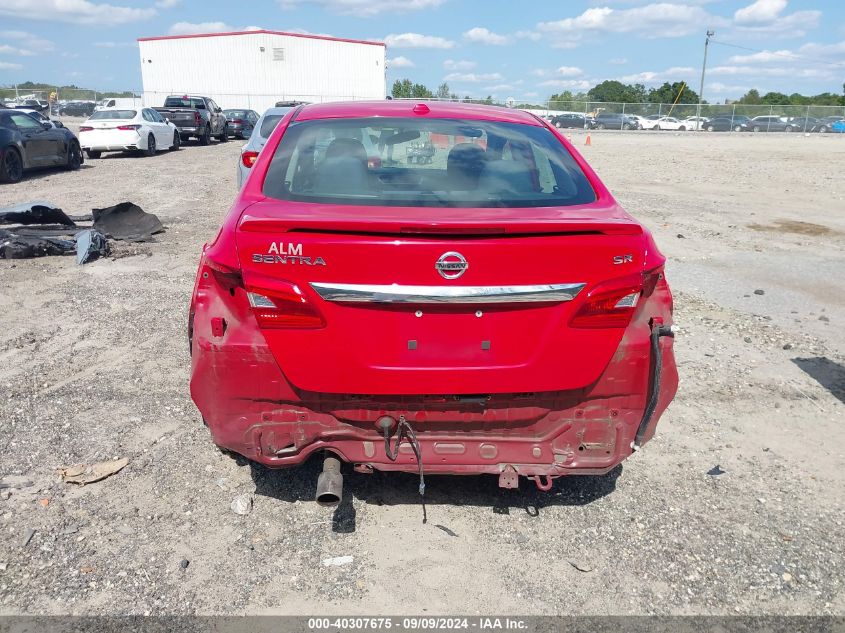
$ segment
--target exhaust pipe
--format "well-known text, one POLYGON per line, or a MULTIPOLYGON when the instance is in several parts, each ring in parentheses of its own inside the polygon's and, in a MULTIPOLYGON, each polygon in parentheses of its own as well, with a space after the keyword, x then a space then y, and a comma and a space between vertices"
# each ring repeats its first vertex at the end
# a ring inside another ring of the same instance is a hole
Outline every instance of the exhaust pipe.
POLYGON ((335 457, 327 454, 324 459, 323 470, 318 477, 316 495, 316 501, 318 505, 325 507, 333 507, 339 505, 342 495, 343 479, 340 469, 340 461, 335 457))

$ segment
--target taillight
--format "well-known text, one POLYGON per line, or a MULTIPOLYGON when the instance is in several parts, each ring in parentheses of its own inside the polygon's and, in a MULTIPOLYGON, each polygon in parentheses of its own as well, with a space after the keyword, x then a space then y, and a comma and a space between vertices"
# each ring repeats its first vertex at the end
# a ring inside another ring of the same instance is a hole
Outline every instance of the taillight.
POLYGON ((316 308, 308 302, 298 287, 294 284, 282 283, 274 286, 273 290, 263 289, 248 289, 247 295, 254 314, 260 327, 266 329, 317 329, 325 327, 325 322, 322 316, 316 308))
POLYGON ((258 152, 250 151, 244 151, 241 156, 242 163, 245 167, 250 168, 254 165, 256 161, 258 156, 258 152))
POLYGON ((88 131, 92 131, 93 129, 93 127, 89 126, 80 126, 79 131, 80 132, 88 131))
POLYGON ((128 131, 135 130, 139 130, 141 127, 141 125, 135 124, 131 125, 122 125, 117 127, 118 130, 128 131))
POLYGON ((372 156, 368 158, 368 167, 372 169, 377 169, 382 167, 382 161, 380 157, 374 157, 372 156))
POLYGON ((240 124, 244 123, 242 119, 233 119, 232 118, 231 123, 240 124))
POLYGON ((570 326, 574 328, 609 328, 626 327, 634 313, 643 288, 642 277, 638 275, 633 275, 623 278, 609 281, 594 288, 587 296, 584 302, 570 321, 570 326))
POLYGON ((195 122, 198 125, 202 123, 202 118, 198 111, 193 111, 195 122))

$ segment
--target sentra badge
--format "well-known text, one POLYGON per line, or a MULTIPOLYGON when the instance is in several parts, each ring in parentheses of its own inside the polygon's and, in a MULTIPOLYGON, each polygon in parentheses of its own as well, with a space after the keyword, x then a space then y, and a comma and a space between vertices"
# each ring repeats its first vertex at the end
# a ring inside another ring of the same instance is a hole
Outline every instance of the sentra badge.
POLYGON ((303 256, 303 247, 301 243, 293 244, 295 243, 271 242, 268 249, 267 253, 263 254, 259 253, 253 253, 252 258, 253 263, 274 264, 295 264, 312 266, 313 265, 320 265, 325 266, 327 262, 320 256, 303 256))

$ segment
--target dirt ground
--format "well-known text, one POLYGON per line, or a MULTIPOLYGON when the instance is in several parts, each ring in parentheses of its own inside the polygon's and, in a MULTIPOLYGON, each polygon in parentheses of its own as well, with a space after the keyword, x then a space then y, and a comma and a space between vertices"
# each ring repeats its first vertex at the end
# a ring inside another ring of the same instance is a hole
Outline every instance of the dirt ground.
POLYGON ((669 258, 668 277, 675 292, 680 390, 651 443, 607 477, 559 479, 549 494, 524 481, 519 491, 499 491, 495 477, 427 477, 428 524, 423 525, 414 475, 346 474, 344 502, 335 512, 315 506, 316 461, 296 470, 268 471, 217 452, 189 397, 186 311, 201 245, 212 237, 235 195, 235 166, 241 142, 188 147, 152 158, 112 157, 87 162, 80 172, 51 171, 30 175, 18 185, 0 187, 0 205, 47 198, 71 214, 130 200, 159 216, 168 228, 155 243, 121 248, 115 257, 78 267, 72 257, 0 262, 0 474, 5 482, 28 480, 34 485, 0 490, 0 613, 109 614, 425 613, 430 614, 845 614, 845 534, 842 490, 845 486, 845 283, 843 279, 845 236, 845 136, 750 135, 594 132, 590 148, 578 132, 573 140, 626 208, 649 225, 669 258), (127 456, 130 465, 108 480, 80 488, 59 482, 57 467, 127 456), (254 496, 254 508, 248 516, 234 515, 229 504, 241 493, 254 496), (323 559, 352 555, 351 564, 327 567, 323 559), (717 464, 725 474, 707 474, 717 464))

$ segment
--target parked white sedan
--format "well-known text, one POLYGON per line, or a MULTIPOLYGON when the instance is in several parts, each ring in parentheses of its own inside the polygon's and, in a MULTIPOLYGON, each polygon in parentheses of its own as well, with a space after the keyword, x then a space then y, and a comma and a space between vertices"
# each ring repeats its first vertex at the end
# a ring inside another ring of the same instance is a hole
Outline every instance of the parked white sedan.
POLYGON ((181 138, 176 126, 164 118, 156 111, 150 108, 127 109, 119 108, 108 108, 94 112, 79 128, 79 139, 81 146, 89 158, 94 159, 99 158, 103 152, 120 151, 140 151, 152 157, 156 152, 164 149, 177 150, 181 144, 181 138))
POLYGON ((689 129, 689 124, 674 117, 663 117, 651 122, 652 126, 651 129, 658 130, 677 130, 684 131, 689 129))

